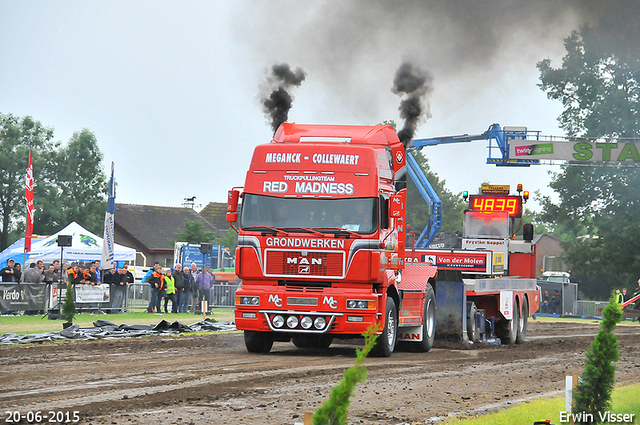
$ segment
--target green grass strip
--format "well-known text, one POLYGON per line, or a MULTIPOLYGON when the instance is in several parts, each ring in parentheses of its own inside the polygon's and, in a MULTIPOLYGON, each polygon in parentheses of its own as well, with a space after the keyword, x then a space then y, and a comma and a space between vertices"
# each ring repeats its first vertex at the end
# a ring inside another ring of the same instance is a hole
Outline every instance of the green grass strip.
MULTIPOLYGON (((543 421, 550 418, 552 424, 560 424, 560 412, 565 411, 565 398, 561 397, 543 398, 528 402, 524 402, 515 406, 493 413, 472 418, 460 419, 448 419, 441 423, 449 425, 483 425, 487 424, 498 425, 532 424, 536 421, 543 421)), ((624 424, 640 424, 640 383, 616 388, 613 393, 612 414, 634 414, 634 420, 624 424)), ((566 425, 571 422, 561 422, 566 425)))

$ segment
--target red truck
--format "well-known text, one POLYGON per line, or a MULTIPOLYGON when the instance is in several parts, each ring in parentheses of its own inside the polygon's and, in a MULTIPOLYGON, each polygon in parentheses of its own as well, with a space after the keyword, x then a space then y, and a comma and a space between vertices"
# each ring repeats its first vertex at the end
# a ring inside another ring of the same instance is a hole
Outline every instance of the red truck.
MULTIPOLYGON (((513 283, 479 281, 479 287, 470 287, 457 270, 448 270, 427 252, 405 251, 407 151, 392 127, 383 125, 369 126, 307 125, 284 123, 278 129, 271 143, 256 146, 243 190, 235 188, 229 192, 227 220, 237 226, 236 272, 243 285, 236 293, 235 323, 243 331, 247 351, 261 353, 270 352, 274 341, 290 341, 299 347, 327 348, 335 338, 359 338, 373 323, 383 329, 371 354, 390 357, 399 342, 412 351, 427 351, 432 347, 436 331, 464 340, 472 329, 471 340, 489 336, 503 328, 516 329, 521 322, 510 305, 521 295, 510 289, 513 283), (442 267, 442 277, 436 282, 437 267, 442 267), (242 209, 237 211, 241 196, 242 209)), ((517 311, 528 315, 521 301, 517 311)), ((480 256, 495 258, 485 250, 480 256)), ((527 287, 527 298, 536 291, 527 287)))
POLYGON ((392 126, 369 126, 303 125, 284 122, 278 129, 271 143, 256 146, 242 194, 241 214, 237 211, 240 190, 229 191, 227 219, 232 223, 238 222, 239 243, 236 252, 236 273, 242 280, 242 287, 236 293, 235 323, 238 329, 244 330, 245 344, 249 352, 269 352, 274 341, 291 341, 298 347, 328 347, 334 338, 358 338, 372 324, 379 324, 382 330, 372 354, 390 356, 399 341, 406 341, 418 350, 427 351, 432 347, 435 331, 435 267, 427 264, 405 264, 405 205, 406 195, 405 150, 392 126))

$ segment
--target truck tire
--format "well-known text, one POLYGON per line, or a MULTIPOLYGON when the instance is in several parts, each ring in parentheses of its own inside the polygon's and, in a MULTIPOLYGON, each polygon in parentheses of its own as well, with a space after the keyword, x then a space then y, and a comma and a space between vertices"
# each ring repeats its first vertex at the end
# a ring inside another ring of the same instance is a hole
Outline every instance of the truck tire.
POLYGON ((518 325, 518 334, 516 338, 516 343, 521 344, 525 342, 526 338, 528 323, 528 317, 529 313, 528 302, 526 298, 523 298, 522 303, 523 303, 522 308, 522 313, 518 325))
POLYGON ((248 351, 252 353, 269 353, 273 345, 273 340, 270 334, 265 332, 251 331, 245 330, 244 335, 245 345, 248 351))
POLYGON ((395 348, 397 337, 397 324, 398 319, 397 308, 394 301, 391 297, 387 296, 384 327, 381 334, 377 338, 375 346, 371 349, 371 355, 375 357, 390 357, 395 348))
POLYGON ((478 314, 477 308, 473 302, 470 305, 469 311, 467 317, 467 333, 469 341, 474 343, 478 342, 480 338, 479 334, 479 330, 477 326, 477 312, 478 314))
POLYGON ((502 320, 496 324, 496 335, 501 339, 501 343, 505 345, 510 345, 515 343, 518 333, 519 311, 519 306, 516 301, 513 313, 512 320, 502 320))
POLYGON ((420 342, 411 344, 416 352, 427 352, 432 348, 435 337, 435 309, 436 305, 435 298, 435 293, 431 284, 427 284, 425 292, 425 303, 423 317, 423 340, 420 342))

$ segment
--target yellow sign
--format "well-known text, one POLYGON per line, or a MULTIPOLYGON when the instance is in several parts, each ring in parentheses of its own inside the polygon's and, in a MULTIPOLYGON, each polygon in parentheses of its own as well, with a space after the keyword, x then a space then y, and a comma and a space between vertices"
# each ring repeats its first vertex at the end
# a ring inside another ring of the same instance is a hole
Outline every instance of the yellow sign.
POLYGON ((495 274, 500 274, 504 273, 504 264, 505 254, 502 252, 495 252, 494 250, 493 255, 493 260, 492 273, 495 274))
POLYGON ((482 194, 507 194, 507 196, 510 192, 510 185, 482 185, 481 190, 482 194))

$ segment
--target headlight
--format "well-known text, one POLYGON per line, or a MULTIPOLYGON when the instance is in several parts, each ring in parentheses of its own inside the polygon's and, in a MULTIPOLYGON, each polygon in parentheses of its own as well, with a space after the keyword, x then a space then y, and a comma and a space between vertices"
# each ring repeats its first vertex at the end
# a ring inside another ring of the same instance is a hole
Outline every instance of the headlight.
POLYGON ((298 327, 297 326, 299 322, 298 318, 295 316, 289 316, 286 321, 288 327, 292 329, 296 327, 298 327))
POLYGON ((273 326, 277 328, 281 328, 284 325, 285 321, 283 317, 284 316, 279 315, 275 315, 272 320, 273 326))
POLYGON ((300 322, 301 326, 305 329, 310 329, 313 324, 313 320, 308 316, 304 316, 301 320, 300 322))
POLYGON ((322 317, 317 317, 314 321, 314 327, 319 330, 324 329, 326 325, 326 320, 322 317))
POLYGON ((375 301, 359 300, 347 300, 347 308, 352 309, 367 309, 371 310, 375 309, 375 301))
POLYGON ((251 305, 258 306, 260 302, 260 298, 257 296, 245 296, 243 297, 236 297, 236 304, 241 305, 251 305))

